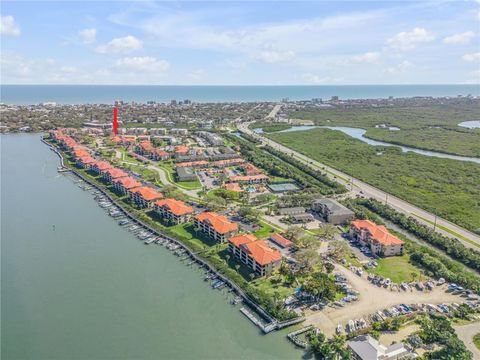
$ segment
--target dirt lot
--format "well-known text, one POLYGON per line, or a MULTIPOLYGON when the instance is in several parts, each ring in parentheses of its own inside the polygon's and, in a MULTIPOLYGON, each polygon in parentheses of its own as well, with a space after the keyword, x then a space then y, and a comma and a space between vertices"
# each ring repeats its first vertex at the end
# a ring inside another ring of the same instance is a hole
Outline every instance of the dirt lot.
POLYGON ((338 324, 344 325, 351 319, 357 319, 364 318, 380 310, 404 303, 408 304, 415 303, 425 303, 438 304, 443 303, 462 302, 463 298, 445 292, 446 285, 436 287, 433 291, 427 292, 421 292, 416 290, 406 292, 404 291, 398 292, 378 287, 372 284, 364 277, 359 277, 347 269, 342 266, 337 265, 335 270, 344 274, 348 281, 360 294, 358 301, 350 303, 343 307, 338 308, 326 307, 324 310, 315 312, 307 311, 306 316, 307 317, 305 325, 312 324, 320 329, 328 336, 333 335, 338 324))

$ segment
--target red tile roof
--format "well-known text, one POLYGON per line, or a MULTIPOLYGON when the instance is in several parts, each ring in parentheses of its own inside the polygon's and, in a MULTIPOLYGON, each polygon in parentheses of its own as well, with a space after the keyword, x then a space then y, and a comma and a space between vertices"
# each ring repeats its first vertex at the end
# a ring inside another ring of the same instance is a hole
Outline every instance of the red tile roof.
POLYGON ((113 168, 113 166, 109 163, 105 161, 98 161, 95 165, 95 167, 102 171, 113 168))
POLYGON ((90 156, 89 152, 87 150, 83 149, 76 149, 78 150, 74 150, 74 155, 76 159, 83 157, 90 156))
POLYGON ((212 228, 217 232, 221 234, 224 234, 238 229, 238 225, 229 221, 226 217, 213 212, 203 212, 203 213, 196 215, 195 218, 202 222, 208 222, 212 228))
POLYGON ((244 165, 243 164, 243 169, 244 168, 247 175, 251 175, 260 174, 261 172, 262 171, 252 164, 248 163, 244 165))
POLYGON ((258 239, 254 234, 239 234, 228 239, 228 241, 237 247, 239 247, 242 245, 255 241, 259 240, 258 239))
POLYGON ((162 157, 171 155, 169 153, 161 149, 155 149, 155 152, 158 156, 162 157))
POLYGON ((250 257, 254 259, 256 263, 262 265, 267 265, 274 262, 281 260, 282 256, 279 252, 269 247, 265 240, 258 240, 249 243, 243 244, 242 247, 249 253, 250 257))
POLYGON ((178 163, 177 162, 176 167, 190 167, 201 166, 208 165, 208 161, 200 160, 202 161, 196 161, 188 162, 178 163))
POLYGON ((177 145, 179 146, 175 146, 175 152, 178 154, 185 154, 189 152, 189 148, 187 146, 183 145, 177 145))
POLYGON ((231 181, 235 181, 233 182, 240 181, 259 180, 267 180, 269 179, 268 176, 267 176, 263 174, 258 174, 260 175, 255 175, 237 176, 230 176, 229 179, 231 181))
POLYGON ((245 162, 245 160, 241 158, 236 158, 232 159, 220 160, 214 161, 214 165, 218 167, 228 166, 234 164, 240 164, 245 162))
POLYGON ((90 156, 84 156, 77 159, 80 161, 84 164, 91 164, 96 163, 96 160, 90 156))
POLYGON ((116 183, 120 184, 126 189, 132 189, 137 187, 141 187, 139 186, 143 185, 134 178, 130 177, 122 177, 124 178, 119 178, 114 180, 113 182, 116 183))
POLYGON ((160 200, 155 202, 156 205, 167 208, 170 212, 178 216, 184 215, 193 212, 193 208, 187 205, 183 202, 172 198, 167 198, 169 199, 160 200))
POLYGON ((151 188, 147 187, 139 187, 131 190, 132 193, 138 193, 144 200, 149 201, 150 201, 162 198, 163 196, 162 194, 151 188))
POLYGON ((270 235, 270 238, 275 242, 283 246, 284 247, 289 247, 293 245, 293 242, 292 242, 281 235, 277 233, 274 233, 270 235))
POLYGON ((120 169, 116 168, 111 168, 113 169, 108 169, 104 172, 107 173, 109 173, 112 179, 122 178, 123 177, 127 177, 128 175, 129 174, 120 169))
POLYGON ((405 243, 395 236, 389 233, 385 226, 376 224, 369 220, 355 220, 350 224, 359 230, 365 230, 369 232, 372 240, 379 243, 383 245, 400 245, 405 243))

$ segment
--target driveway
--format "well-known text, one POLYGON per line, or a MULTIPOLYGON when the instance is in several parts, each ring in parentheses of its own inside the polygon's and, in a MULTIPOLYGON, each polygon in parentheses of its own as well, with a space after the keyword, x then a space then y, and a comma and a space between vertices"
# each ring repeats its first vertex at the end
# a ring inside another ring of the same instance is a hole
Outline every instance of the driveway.
POLYGON ((465 325, 457 326, 453 326, 459 338, 464 342, 466 346, 473 354, 473 359, 480 359, 480 351, 475 345, 473 341, 473 336, 480 333, 480 322, 476 322, 474 323, 465 325))

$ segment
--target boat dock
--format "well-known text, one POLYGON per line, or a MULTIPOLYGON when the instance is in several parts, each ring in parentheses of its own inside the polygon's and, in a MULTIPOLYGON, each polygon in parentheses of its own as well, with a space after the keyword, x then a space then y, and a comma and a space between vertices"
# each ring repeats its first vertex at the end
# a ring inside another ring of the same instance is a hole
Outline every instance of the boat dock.
POLYGON ((305 348, 308 346, 307 342, 299 338, 298 336, 306 332, 313 330, 313 324, 293 332, 287 334, 287 338, 291 341, 297 346, 302 347, 300 348, 305 348))
POLYGON ((137 226, 157 237, 155 242, 164 244, 172 250, 183 249, 184 256, 191 258, 191 264, 196 263, 210 273, 215 275, 216 280, 223 282, 223 287, 228 287, 230 291, 234 293, 241 298, 244 303, 264 320, 266 324, 253 315, 254 314, 245 308, 240 309, 254 324, 261 328, 264 333, 268 333, 274 330, 282 328, 305 320, 302 318, 297 318, 280 323, 250 297, 234 282, 216 270, 216 268, 206 260, 198 256, 204 251, 195 252, 182 242, 163 233, 144 222, 131 215, 127 209, 114 198, 103 188, 85 176, 74 168, 71 168, 64 165, 64 159, 61 152, 48 142, 42 139, 45 144, 58 155, 61 161, 61 168, 70 170, 68 171, 75 175, 89 185, 95 190, 99 192, 109 201, 117 207, 122 214, 133 226, 137 226))
POLYGON ((277 325, 276 321, 273 322, 268 324, 263 324, 261 320, 260 320, 245 307, 242 307, 240 310, 251 322, 261 329, 264 333, 268 333, 276 329, 276 325, 277 325))

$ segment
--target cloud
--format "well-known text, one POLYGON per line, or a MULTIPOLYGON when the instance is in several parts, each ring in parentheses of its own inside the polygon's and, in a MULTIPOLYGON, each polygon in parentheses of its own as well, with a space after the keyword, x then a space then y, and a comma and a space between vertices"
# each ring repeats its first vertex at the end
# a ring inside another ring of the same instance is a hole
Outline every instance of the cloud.
POLYGON ((7 16, 1 16, 0 19, 0 33, 1 35, 10 36, 19 36, 21 32, 20 27, 15 21, 14 17, 9 15, 7 16))
POLYGON ((295 55, 295 54, 292 50, 286 51, 267 50, 260 52, 256 57, 257 59, 266 63, 272 63, 285 62, 291 60, 295 55))
POLYGON ((88 44, 92 43, 96 41, 97 30, 94 28, 87 28, 87 29, 80 30, 78 34, 81 39, 84 42, 82 43, 88 44))
POLYGON ((476 52, 478 53, 471 53, 463 55, 462 58, 465 61, 469 62, 480 61, 480 52, 476 52))
POLYGON ((402 51, 406 51, 414 49, 417 45, 421 43, 425 43, 433 41, 436 38, 429 32, 423 28, 415 28, 409 32, 401 32, 389 39, 388 39, 386 43, 390 48, 402 51))
POLYGON ((386 72, 391 74, 402 73, 406 72, 409 69, 414 67, 414 65, 410 62, 406 60, 403 61, 395 66, 388 67, 386 70, 386 72))
POLYGON ((119 67, 128 70, 146 72, 165 72, 169 67, 168 61, 164 60, 157 59, 154 57, 146 56, 144 57, 126 57, 118 60, 116 64, 119 67))
POLYGON ((190 79, 196 81, 202 80, 205 76, 206 75, 206 71, 203 69, 198 69, 189 73, 187 76, 190 79))
POLYGON ((99 53, 105 54, 110 53, 130 53, 137 50, 141 50, 143 46, 143 42, 133 36, 129 35, 121 38, 114 38, 108 43, 97 47, 96 50, 99 53))
POLYGON ((341 82, 345 79, 342 77, 334 78, 329 76, 323 77, 320 76, 315 74, 309 73, 305 73, 301 75, 301 77, 306 83, 315 84, 321 84, 336 83, 341 82))
POLYGON ((366 53, 359 55, 354 56, 353 55, 352 60, 359 62, 374 63, 378 63, 378 60, 379 62, 381 56, 379 52, 366 52, 366 53))
POLYGON ((76 67, 72 66, 63 66, 59 69, 64 73, 69 74, 73 74, 77 72, 79 70, 76 67))
POLYGON ((472 31, 468 31, 466 32, 452 35, 444 38, 443 42, 447 44, 468 44, 475 37, 475 33, 472 31))

